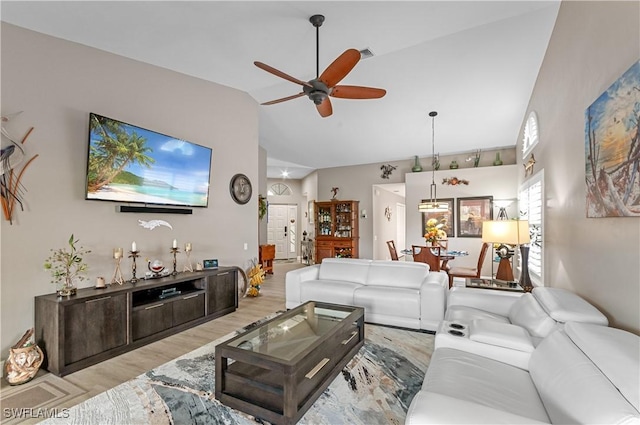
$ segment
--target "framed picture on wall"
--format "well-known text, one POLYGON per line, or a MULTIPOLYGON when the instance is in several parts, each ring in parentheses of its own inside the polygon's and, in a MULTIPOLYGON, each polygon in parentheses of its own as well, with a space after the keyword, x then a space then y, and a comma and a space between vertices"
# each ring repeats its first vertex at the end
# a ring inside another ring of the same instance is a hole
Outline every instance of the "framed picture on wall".
POLYGON ((479 197, 457 198, 457 237, 474 237, 478 238, 482 237, 482 222, 493 219, 493 196, 486 196, 484 197, 479 197))
MULTIPOLYGON (((427 221, 432 218, 438 220, 439 223, 443 222, 446 223, 446 229, 447 237, 455 237, 454 226, 454 198, 448 198, 446 199, 437 199, 436 202, 439 203, 446 203, 448 206, 448 211, 442 212, 422 212, 422 235, 426 234, 427 221)), ((429 200, 422 200, 422 202, 429 202, 429 200)))

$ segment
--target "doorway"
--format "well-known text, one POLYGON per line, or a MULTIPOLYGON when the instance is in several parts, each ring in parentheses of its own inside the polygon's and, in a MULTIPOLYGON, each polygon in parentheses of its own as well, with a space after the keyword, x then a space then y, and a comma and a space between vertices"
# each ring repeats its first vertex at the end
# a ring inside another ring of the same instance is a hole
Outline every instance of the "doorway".
POLYGON ((275 245, 275 259, 284 259, 288 260, 297 258, 298 233, 297 212, 297 205, 293 204, 269 204, 268 211, 267 234, 267 243, 275 245))

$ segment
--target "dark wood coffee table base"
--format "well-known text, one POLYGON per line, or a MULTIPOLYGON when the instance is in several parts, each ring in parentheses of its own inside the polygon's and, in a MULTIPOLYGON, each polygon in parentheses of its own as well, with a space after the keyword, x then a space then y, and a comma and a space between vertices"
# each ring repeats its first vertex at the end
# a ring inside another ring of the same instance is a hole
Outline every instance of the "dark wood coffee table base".
MULTIPOLYGON (((223 404, 275 424, 295 424, 311 406, 364 344, 364 316, 362 308, 346 307, 353 309, 352 313, 311 345, 290 360, 286 360, 256 352, 227 345, 226 342, 216 347, 216 398, 223 404), (229 363, 229 358, 235 361, 229 363)), ((294 316, 302 306, 283 314, 294 316)), ((273 343, 286 345, 286 340, 281 339, 273 343)), ((319 306, 331 306, 328 304, 315 303, 319 306)))

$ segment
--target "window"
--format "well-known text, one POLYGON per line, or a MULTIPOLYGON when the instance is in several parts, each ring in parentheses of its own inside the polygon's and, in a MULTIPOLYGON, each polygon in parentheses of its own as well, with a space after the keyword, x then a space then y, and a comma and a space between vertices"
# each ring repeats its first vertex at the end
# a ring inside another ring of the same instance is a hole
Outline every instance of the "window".
POLYGON ((282 183, 276 183, 271 186, 269 195, 290 195, 292 194, 291 190, 286 184, 282 183))
POLYGON ((529 222, 530 236, 531 238, 529 254, 529 273, 534 286, 544 286, 544 237, 544 176, 543 169, 524 183, 520 188, 518 198, 519 215, 521 219, 527 219, 529 222))
POLYGON ((527 119, 523 133, 523 137, 522 158, 525 159, 533 149, 539 140, 539 132, 537 116, 535 111, 531 111, 527 119))

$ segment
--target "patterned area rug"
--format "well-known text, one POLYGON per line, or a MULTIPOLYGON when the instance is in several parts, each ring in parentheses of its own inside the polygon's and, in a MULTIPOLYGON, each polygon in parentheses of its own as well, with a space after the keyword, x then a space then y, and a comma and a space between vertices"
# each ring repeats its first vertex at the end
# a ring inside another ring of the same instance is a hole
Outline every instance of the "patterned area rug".
MULTIPOLYGON (((420 388, 433 351, 434 335, 401 329, 366 324, 365 329, 365 344, 301 419, 299 424, 360 424, 364 425, 381 424, 403 424, 410 402, 420 388)), ((253 325, 241 329, 94 397, 72 408, 64 418, 51 418, 42 424, 209 424, 246 425, 265 422, 259 419, 225 406, 215 399, 214 365, 215 361, 214 349, 217 344, 236 335, 253 325)))

